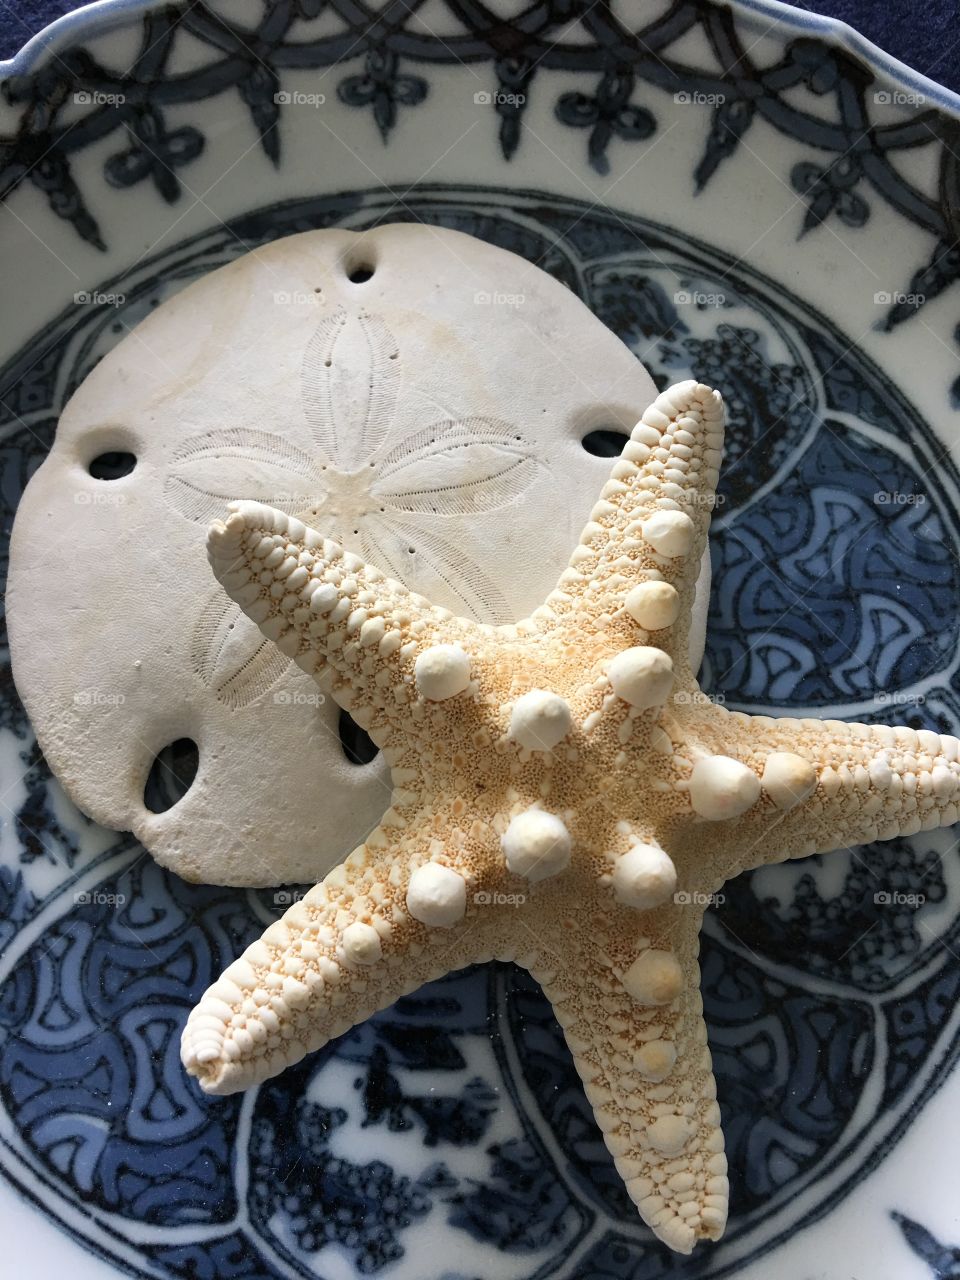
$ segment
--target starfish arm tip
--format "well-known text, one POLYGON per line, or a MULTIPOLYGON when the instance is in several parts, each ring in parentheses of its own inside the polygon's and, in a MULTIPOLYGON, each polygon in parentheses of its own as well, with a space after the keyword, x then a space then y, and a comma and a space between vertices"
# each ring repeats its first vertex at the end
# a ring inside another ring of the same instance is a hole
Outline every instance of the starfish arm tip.
POLYGON ((928 831, 955 824, 960 818, 960 741, 952 736, 909 727, 810 719, 771 718, 736 714, 725 732, 732 733, 762 789, 764 803, 743 819, 749 851, 735 862, 734 873, 775 862, 928 831))
POLYGON ((571 964, 569 940, 554 949, 567 952, 567 965, 543 976, 543 987, 554 1008, 608 1149, 644 1222, 674 1251, 689 1254, 700 1239, 717 1240, 725 1229, 729 1189, 720 1114, 699 989, 697 958, 700 912, 685 914, 671 935, 673 949, 651 945, 641 948, 628 968, 624 966, 633 949, 618 950, 616 958, 591 954, 592 948, 577 948, 571 964))
POLYGON ((719 392, 690 379, 667 389, 645 410, 611 469, 609 478, 547 605, 560 616, 576 617, 578 607, 610 615, 626 633, 664 648, 676 659, 685 651, 695 590, 700 573, 719 473, 723 441, 723 406, 719 392))
POLYGON ((223 1096, 242 1091, 273 1077, 402 996, 456 968, 475 963, 482 950, 482 933, 466 920, 466 884, 453 871, 430 864, 434 871, 395 880, 390 869, 397 864, 401 846, 388 858, 374 853, 387 843, 386 838, 374 844, 370 839, 275 922, 209 987, 190 1014, 181 1037, 181 1062, 205 1094, 223 1096))

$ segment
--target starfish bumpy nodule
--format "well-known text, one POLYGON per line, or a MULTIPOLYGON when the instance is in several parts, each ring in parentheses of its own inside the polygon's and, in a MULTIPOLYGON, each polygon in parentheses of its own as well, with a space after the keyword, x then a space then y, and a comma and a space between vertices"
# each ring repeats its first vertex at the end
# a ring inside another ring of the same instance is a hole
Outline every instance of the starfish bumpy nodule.
POLYGON ((722 401, 711 389, 689 381, 667 390, 644 414, 617 462, 556 590, 528 620, 497 628, 453 617, 279 511, 243 502, 208 534, 211 563, 224 587, 283 652, 319 676, 382 749, 393 771, 391 806, 369 838, 227 969, 192 1012, 183 1036, 183 1062, 209 1093, 230 1093, 264 1080, 406 993, 452 970, 489 958, 511 959, 531 971, 553 1005, 609 1149, 644 1220, 672 1248, 688 1253, 699 1238, 719 1238, 728 1212, 726 1162, 699 988, 698 939, 705 901, 731 876, 760 865, 954 823, 960 794, 960 742, 929 731, 732 714, 700 693, 687 657, 688 622, 717 483, 722 441, 722 401))

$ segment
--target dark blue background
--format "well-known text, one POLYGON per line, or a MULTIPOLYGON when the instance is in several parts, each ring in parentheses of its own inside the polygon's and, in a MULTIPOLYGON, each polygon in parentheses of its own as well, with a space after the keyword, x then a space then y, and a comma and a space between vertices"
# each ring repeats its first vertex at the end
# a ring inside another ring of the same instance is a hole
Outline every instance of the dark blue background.
MULTIPOLYGON (((921 5, 915 0, 817 0, 812 4, 796 4, 798 8, 831 15, 847 22, 880 47, 922 73, 960 92, 960 22, 957 17, 956 0, 926 0, 921 5)), ((0 60, 12 56, 34 34, 56 17, 81 6, 68 0, 13 0, 0 6, 0 60)))

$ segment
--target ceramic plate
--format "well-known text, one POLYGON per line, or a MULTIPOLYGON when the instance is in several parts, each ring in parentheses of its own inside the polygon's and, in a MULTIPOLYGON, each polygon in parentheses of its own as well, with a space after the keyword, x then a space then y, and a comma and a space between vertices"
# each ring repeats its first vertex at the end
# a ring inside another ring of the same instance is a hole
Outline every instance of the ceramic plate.
MULTIPOLYGON (((714 579, 704 687, 732 708, 959 729, 960 499, 957 468, 960 101, 830 22, 767 2, 601 5, 389 0, 384 4, 236 0, 230 5, 101 3, 59 22, 8 66, 0 122, 5 316, 0 341, 4 522, 49 444, 64 400, 104 352, 151 308, 195 277, 269 239, 307 228, 414 218, 467 230, 536 261, 578 293, 643 359, 660 385, 693 375, 725 390, 730 438, 712 540, 714 579)), ((706 1008, 731 1167, 732 1216, 725 1240, 680 1261, 655 1242, 631 1208, 594 1124, 556 1023, 532 981, 510 965, 473 970, 424 989, 262 1088, 227 1100, 202 1098, 179 1067, 179 1031, 195 998, 297 891, 241 892, 191 886, 162 871, 128 838, 91 826, 66 801, 38 754, 6 669, 2 688, 3 824, 0 851, 0 1209, 5 1259, 38 1276, 291 1280, 379 1275, 413 1280, 654 1277, 917 1278, 954 1274, 960 1237, 955 1191, 960 901, 955 832, 936 832, 759 872, 732 883, 708 917, 702 959, 706 1008)))

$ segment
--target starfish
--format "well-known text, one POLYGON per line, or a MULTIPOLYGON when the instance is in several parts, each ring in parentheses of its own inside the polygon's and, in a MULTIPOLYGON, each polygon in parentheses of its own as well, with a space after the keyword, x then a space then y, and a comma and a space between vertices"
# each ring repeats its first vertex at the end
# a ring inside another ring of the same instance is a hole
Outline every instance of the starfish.
POLYGON ((728 1201, 727 1167, 699 985, 699 933, 705 906, 728 878, 751 868, 954 823, 960 794, 960 745, 956 738, 908 728, 743 715, 715 704, 699 689, 687 655, 689 620, 721 462, 723 415, 719 393, 689 380, 663 392, 634 428, 557 587, 528 619, 498 628, 454 617, 280 511, 243 501, 208 531, 208 557, 221 584, 282 652, 317 676, 382 749, 392 771, 391 805, 369 837, 226 970, 191 1013, 181 1041, 183 1062, 207 1093, 228 1094, 267 1079, 400 997, 452 970, 493 958, 513 961, 530 971, 552 1004, 615 1164, 641 1216, 659 1238, 681 1253, 724 1232, 728 1201))

